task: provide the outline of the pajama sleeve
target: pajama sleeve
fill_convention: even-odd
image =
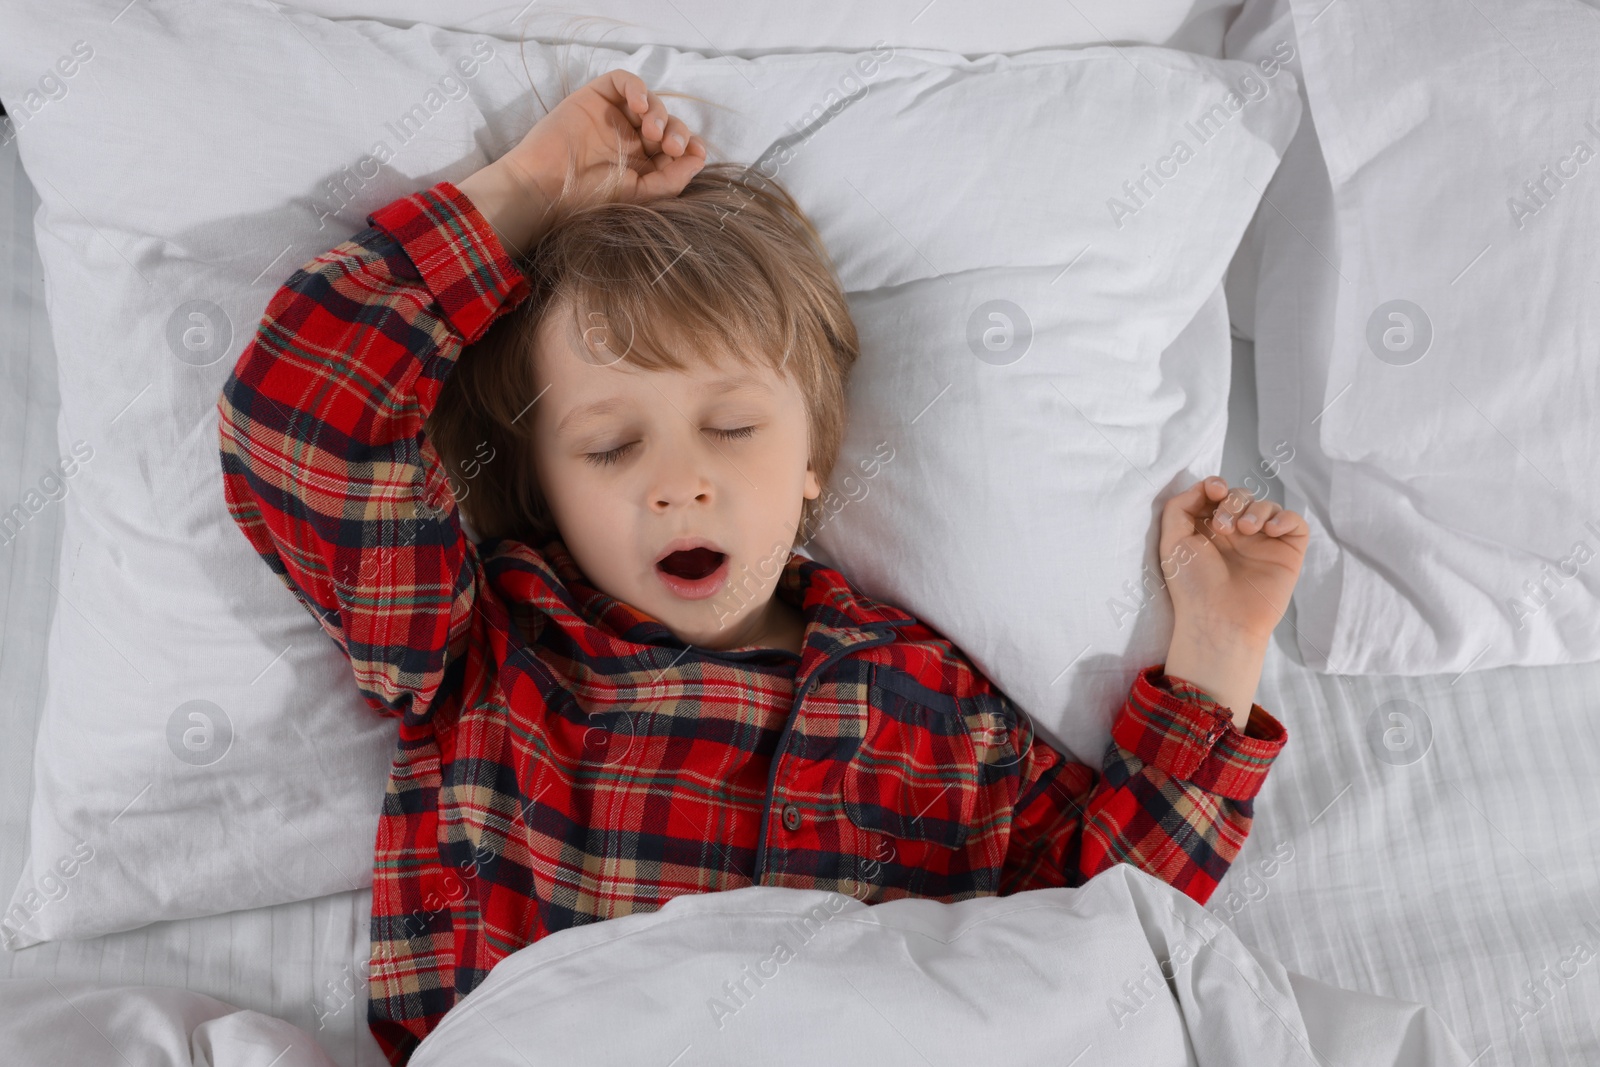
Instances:
[[[1244,732],[1233,725],[1231,712],[1195,686],[1168,676],[1158,664],[1140,672],[1115,720],[1100,772],[1071,760],[1038,738],[1018,737],[1017,751],[1024,751],[1008,849],[1002,874],[1002,894],[1052,886],[1076,886],[1116,863],[1125,861],[1170,884],[1203,905],[1236,857],[1251,827],[1254,798],[1287,737],[1282,725],[1259,705],[1253,706]]]
[[[239,358],[217,401],[224,495],[232,517],[255,550],[349,657],[358,687],[369,704],[384,715],[422,717],[437,693],[449,653],[470,623],[481,569],[462,528],[450,480],[422,428],[459,353],[528,292],[528,284],[471,201],[448,181],[398,199],[367,217],[368,228],[300,267],[271,297],[256,333]]]

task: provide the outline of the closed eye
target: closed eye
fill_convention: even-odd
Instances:
[[[634,441],[603,452],[583,454],[586,460],[598,466],[614,465],[633,447]],[[714,429],[710,431],[728,440],[749,438],[756,430],[755,425],[729,430]]]
[[[596,465],[610,465],[616,463],[628,449],[632,447],[632,442],[600,453],[586,453],[583,458]]]

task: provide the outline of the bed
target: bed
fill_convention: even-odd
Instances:
[[[1501,667],[1418,675],[1332,675],[1306,668],[1293,612],[1275,634],[1256,699],[1283,719],[1293,738],[1260,797],[1250,842],[1209,905],[1247,943],[1292,970],[1334,985],[1431,1005],[1479,1067],[1600,1062],[1600,893],[1600,831],[1591,815],[1600,805],[1600,662]],[[155,986],[190,990],[300,1028],[340,1067],[380,1067],[385,1061],[366,1027],[364,964],[370,891],[364,889],[0,953],[0,979],[50,983],[66,1004],[92,987]],[[56,458],[59,399],[55,357],[33,230],[38,198],[10,142],[0,153],[0,362],[8,386],[0,395],[0,505],[18,500]],[[52,577],[61,565],[60,507],[45,507],[0,554],[0,725],[10,743],[0,747],[0,886],[15,884],[26,859],[35,731],[46,685],[46,640],[53,613],[77,610],[59,597]],[[1259,472],[1257,386],[1251,340],[1235,338],[1222,473],[1235,483]],[[93,1026],[81,1012],[63,1025]]]

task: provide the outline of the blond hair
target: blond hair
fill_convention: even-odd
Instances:
[[[678,195],[640,203],[594,203],[567,212],[517,264],[531,285],[531,296],[497,320],[479,341],[462,352],[425,426],[469,523],[481,539],[512,538],[536,545],[559,535],[535,475],[533,419],[524,416],[535,399],[533,368],[536,332],[547,315],[570,312],[576,335],[594,341],[596,324],[604,324],[603,344],[641,369],[682,371],[716,354],[749,367],[766,366],[796,383],[806,406],[809,465],[823,485],[836,462],[846,424],[845,384],[858,354],[858,339],[848,306],[818,232],[786,190],[754,169],[733,163],[707,164]],[[807,500],[793,543],[801,544],[820,518],[822,500]]]

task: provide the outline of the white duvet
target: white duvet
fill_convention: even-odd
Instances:
[[[565,1064],[859,1064],[1254,1065],[1461,1065],[1467,1057],[1431,1010],[1418,1005],[1345,991],[1302,978],[1246,948],[1218,918],[1165,884],[1121,864],[1078,889],[1048,889],[948,904],[910,898],[869,907],[838,893],[760,887],[675,898],[662,909],[556,933],[503,959],[479,988],[457,1005],[412,1056],[411,1067]]]
[[[1121,864],[1080,888],[1039,890],[948,904],[912,898],[871,906],[836,893],[758,886],[728,892],[677,897],[661,909],[555,933],[506,957],[415,1051],[410,1067],[570,1064],[1013,1064],[1098,1065],[1462,1067],[1467,1057],[1430,1008],[1334,988],[1293,974],[1246,947],[1220,919],[1162,882]],[[0,981],[0,1062],[38,1064],[122,1063],[134,1067],[330,1067],[312,1036],[284,1021],[188,991],[155,987],[104,987],[46,980]]]

